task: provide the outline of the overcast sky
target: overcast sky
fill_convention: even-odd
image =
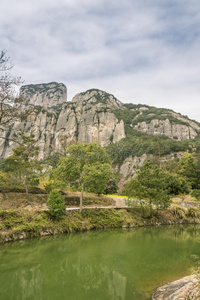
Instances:
[[[45,83],[54,81],[64,83],[68,90],[68,99],[70,102],[74,95],[92,88],[101,89],[112,94],[125,103],[146,104],[158,107],[170,108],[200,122],[200,0],[194,0],[56,0],[1,0],[0,13],[0,32],[1,50],[5,49],[15,65],[12,71],[12,75],[19,75],[25,80],[25,84]]]

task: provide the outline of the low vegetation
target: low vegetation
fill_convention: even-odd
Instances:
[[[130,208],[124,209],[98,209],[100,208],[92,209],[83,209],[82,212],[78,211],[74,211],[68,212],[60,218],[52,218],[48,211],[30,211],[25,209],[13,210],[0,210],[0,243],[27,238],[46,236],[95,229],[102,229],[128,227],[149,226],[171,224],[196,223],[200,223],[200,212],[199,208],[181,208],[177,206],[177,207],[171,209],[165,210],[154,211],[151,217],[144,217],[140,209],[134,209]]]
[[[64,197],[56,190],[54,190],[50,192],[47,202],[47,206],[49,211],[50,216],[54,219],[58,219],[62,217],[65,214],[66,210]]]

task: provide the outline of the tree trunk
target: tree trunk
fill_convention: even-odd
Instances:
[[[142,203],[142,200],[139,200],[142,213],[143,218],[145,216],[145,212],[144,207]]]
[[[150,203],[149,209],[150,207],[150,217],[152,217],[152,211],[153,213],[152,208],[152,202],[151,199],[149,203]]]
[[[25,186],[26,192],[27,200],[29,200],[28,187],[28,176],[26,172],[25,177]]]
[[[82,210],[83,200],[83,196],[84,184],[82,184],[81,189],[80,203],[80,213]]]

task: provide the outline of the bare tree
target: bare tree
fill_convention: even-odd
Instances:
[[[22,110],[23,100],[22,98],[17,97],[16,88],[16,86],[22,84],[23,80],[19,77],[13,77],[10,73],[10,72],[14,65],[11,63],[10,58],[6,56],[6,51],[1,51],[0,54],[0,75],[1,73],[0,80],[0,127],[4,127],[9,124],[16,119],[20,118],[24,116],[26,112]]]

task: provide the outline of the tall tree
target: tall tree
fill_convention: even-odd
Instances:
[[[39,153],[39,147],[35,145],[37,141],[34,139],[34,135],[32,133],[30,136],[26,136],[22,133],[18,135],[20,136],[22,141],[19,146],[13,149],[13,155],[12,155],[6,159],[5,164],[6,162],[6,171],[17,172],[24,182],[25,187],[27,196],[28,199],[28,183],[31,173],[32,175],[35,171],[40,169],[40,167],[36,158]]]
[[[110,166],[110,159],[106,151],[99,143],[95,143],[85,144],[77,143],[70,146],[67,150],[66,157],[62,157],[59,162],[57,168],[53,172],[52,176],[58,178],[63,182],[67,183],[77,188],[81,189],[80,204],[80,210],[82,210],[83,194],[84,190],[85,190],[99,194],[103,192],[105,188],[106,184],[108,180],[112,174]]]
[[[170,199],[168,187],[168,182],[166,174],[163,169],[158,168],[151,160],[147,160],[144,164],[140,169],[137,175],[137,177],[133,178],[127,183],[126,188],[126,194],[130,199],[135,198],[139,200],[143,213],[144,215],[144,206],[149,206],[150,216],[152,215],[152,211],[153,205],[158,208],[167,208],[170,204]]]
[[[180,174],[185,178],[192,189],[193,189],[197,188],[198,184],[197,161],[196,159],[191,153],[185,152],[181,158],[180,157],[179,166],[179,174]]]

